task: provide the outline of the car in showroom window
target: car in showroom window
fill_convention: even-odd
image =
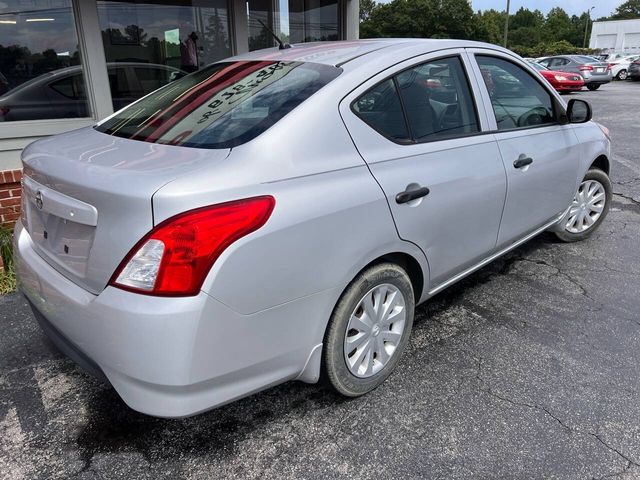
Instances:
[[[85,77],[78,48],[78,37],[76,31],[76,20],[74,16],[71,0],[62,0],[55,2],[31,2],[27,3],[17,0],[6,0],[0,3],[0,121],[6,121],[87,117],[89,109],[84,90]],[[49,108],[49,95],[55,95],[56,91],[44,87],[52,77],[68,68],[74,69],[77,75],[72,85],[65,86],[59,85],[60,90],[72,95],[82,94],[62,108]],[[68,98],[62,93],[61,98]]]
[[[397,367],[410,339],[416,306],[500,256],[547,230],[566,243],[588,239],[604,222],[612,201],[608,129],[591,120],[590,104],[578,98],[566,103],[514,53],[500,47],[461,40],[382,39],[359,41],[295,44],[292,48],[259,50],[206,66],[165,85],[98,124],[31,143],[23,152],[23,214],[14,231],[14,262],[20,285],[44,331],[67,355],[110,384],[132,409],[162,418],[194,415],[286,381],[318,382],[322,375],[339,394],[354,398],[382,385]],[[66,81],[55,86],[62,96],[82,95],[81,83]],[[122,76],[117,87],[131,88]]]

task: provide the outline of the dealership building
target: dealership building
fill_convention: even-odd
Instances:
[[[640,19],[625,20],[601,21],[594,22],[591,34],[589,47],[595,49],[599,49],[609,53],[621,53],[631,55],[640,54]]]
[[[155,89],[203,66],[238,53],[274,46],[274,40],[265,28],[263,23],[289,43],[293,43],[358,38],[358,0],[1,0],[0,5],[0,224],[10,224],[17,218],[19,209],[20,153],[26,145],[38,138],[90,125]]]

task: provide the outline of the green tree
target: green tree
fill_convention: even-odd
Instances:
[[[490,10],[480,11],[475,15],[474,20],[475,30],[473,38],[477,40],[495,44],[501,44],[503,40],[505,17],[505,13],[492,9]]]
[[[570,42],[574,28],[568,15],[561,7],[556,7],[551,9],[547,15],[542,40],[549,42],[556,42],[565,40]]]
[[[633,19],[640,18],[640,0],[627,0],[619,6],[610,18],[614,20],[627,19]]]
[[[384,37],[452,38],[469,38],[473,36],[474,30],[473,22],[474,18],[473,12],[467,0],[393,0],[388,4],[376,4],[370,12],[368,18],[360,24],[360,34],[361,38]]]
[[[376,6],[375,0],[359,0],[359,18],[360,22],[367,20]]]

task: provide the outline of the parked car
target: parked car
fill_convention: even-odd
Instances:
[[[560,93],[568,93],[581,90],[585,83],[581,75],[564,72],[550,70],[542,65],[534,62],[530,62],[533,67]]]
[[[290,49],[256,51],[210,65],[154,92],[94,126],[32,142],[23,153],[24,177],[23,214],[15,229],[15,262],[20,285],[44,330],[71,358],[112,384],[128,406],[161,418],[191,415],[288,380],[317,382],[322,371],[335,390],[346,396],[362,395],[381,384],[397,365],[411,333],[415,306],[543,231],[550,230],[566,243],[588,238],[604,221],[612,198],[609,170],[610,142],[605,128],[591,121],[591,107],[580,99],[567,103],[525,62],[507,49],[478,42],[424,39],[383,39],[294,45]]]
[[[600,61],[610,63],[620,60],[628,56],[628,53],[611,53],[607,54],[599,55],[593,57]]]
[[[606,62],[600,62],[592,57],[579,55],[564,55],[562,56],[553,56],[542,59],[538,63],[552,70],[556,71],[580,74],[583,78],[586,86],[589,90],[596,90],[602,85],[611,82],[612,78],[611,72]]]
[[[85,117],[89,116],[84,77],[80,66],[73,66],[45,73],[26,82],[0,96],[0,121],[10,121]],[[187,74],[183,71],[169,66],[143,63],[124,62],[122,63],[108,63],[107,67],[114,110],[118,110],[145,95],[176,79]]]
[[[628,73],[628,77],[635,81],[640,80],[640,58],[632,62],[629,66]]]
[[[613,78],[623,81],[628,78],[628,72],[630,64],[636,60],[640,59],[640,55],[633,55],[620,58],[609,63],[609,67],[612,73]]]

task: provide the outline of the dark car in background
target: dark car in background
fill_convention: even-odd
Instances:
[[[84,77],[80,66],[71,66],[43,74],[22,84],[0,96],[0,121],[12,121],[65,118],[73,118],[91,116],[87,109],[87,101]],[[172,67],[163,65],[131,62],[107,63],[108,76],[112,95],[113,107],[116,111],[149,93],[185,75],[183,71]]]
[[[538,61],[542,65],[552,70],[561,72],[576,73],[582,76],[586,87],[590,90],[597,90],[601,85],[612,82],[612,76],[611,71],[607,62],[603,62],[593,57],[581,55],[562,55],[558,56],[547,57]]]
[[[640,80],[640,58],[632,62],[629,66],[628,73],[628,77],[633,80],[636,81]]]

